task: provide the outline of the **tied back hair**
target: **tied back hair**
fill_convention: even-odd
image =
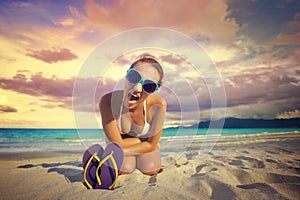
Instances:
[[[155,67],[159,74],[160,78],[158,82],[159,86],[163,85],[162,84],[162,80],[164,75],[162,67],[158,58],[148,53],[144,53],[144,54],[138,56],[132,64],[131,63],[130,69],[137,65],[137,64],[142,63],[147,63],[152,64],[153,67]]]

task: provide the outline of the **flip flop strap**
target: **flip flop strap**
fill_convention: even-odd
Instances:
[[[119,175],[118,168],[115,160],[113,156],[113,152],[114,154],[113,150],[111,153],[101,160],[100,164],[99,164],[97,169],[96,172],[96,177],[99,185],[103,184],[101,182],[101,181],[98,171],[105,162],[109,159],[111,159],[113,166],[115,170],[115,174],[116,174],[115,178],[113,182],[109,187],[109,189],[112,189],[115,185]]]
[[[88,187],[91,189],[93,188],[92,186],[87,179],[87,172],[88,168],[91,163],[91,161],[95,158],[100,164],[100,159],[97,155],[97,153],[94,153],[89,159],[84,169],[84,180]]]

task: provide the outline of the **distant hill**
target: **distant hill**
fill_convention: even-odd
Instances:
[[[300,118],[284,119],[269,119],[271,120],[263,119],[248,119],[230,118],[226,118],[224,122],[224,127],[222,128],[300,128]],[[210,121],[204,121],[194,125],[189,128],[193,128],[203,128],[208,128],[210,123]],[[218,120],[214,122],[217,122],[221,120]]]

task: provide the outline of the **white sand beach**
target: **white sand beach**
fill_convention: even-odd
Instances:
[[[263,136],[235,137],[222,137],[210,152],[202,158],[199,154],[200,144],[194,143],[189,151],[184,152],[178,159],[173,161],[167,155],[162,158],[163,163],[168,163],[160,174],[150,177],[142,174],[138,171],[128,175],[120,175],[115,190],[88,190],[83,183],[83,174],[81,164],[81,153],[64,152],[0,153],[0,187],[1,199],[102,199],[209,199],[300,199],[300,133],[291,133],[289,134],[276,134]]]

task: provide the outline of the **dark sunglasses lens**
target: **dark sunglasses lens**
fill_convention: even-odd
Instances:
[[[132,70],[128,72],[126,77],[128,81],[132,84],[136,84],[140,82],[141,81],[141,77],[139,73],[137,71],[133,70]]]
[[[143,86],[144,91],[148,93],[152,93],[155,92],[157,88],[157,84],[154,82],[150,80],[145,80]]]

